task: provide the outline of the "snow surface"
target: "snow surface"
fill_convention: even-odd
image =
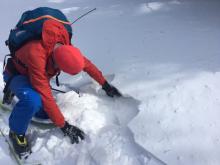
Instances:
[[[216,0],[209,1],[203,0],[153,0],[149,1],[143,0],[136,1],[128,0],[118,1],[114,0],[104,1],[96,0],[92,1],[86,0],[69,1],[65,0],[26,1],[4,1],[1,6],[2,11],[11,16],[9,20],[0,15],[5,24],[1,29],[0,35],[1,45],[7,37],[10,28],[14,26],[23,10],[34,8],[38,6],[49,6],[58,8],[63,10],[71,20],[96,6],[98,10],[76,23],[73,27],[74,34],[72,42],[105,73],[115,73],[116,77],[112,83],[120,89],[127,97],[119,99],[112,99],[106,96],[97,84],[90,84],[81,88],[83,96],[79,97],[75,92],[56,95],[57,102],[69,122],[78,126],[84,130],[88,136],[86,140],[77,145],[70,145],[68,138],[64,138],[58,129],[40,129],[31,124],[29,132],[33,140],[33,148],[34,152],[29,160],[41,161],[45,164],[66,164],[91,165],[95,164],[108,165],[160,164],[183,165],[220,165],[220,122],[219,118],[220,96],[220,67],[219,63],[220,59],[220,23],[219,19],[220,13],[220,2]],[[0,164],[15,164],[14,160],[9,156],[10,152],[4,140],[0,135]],[[0,115],[0,128],[7,134],[8,130],[7,121],[7,115]],[[62,79],[68,83],[80,80],[85,76],[81,76],[69,78],[65,74]],[[7,54],[7,48],[1,46],[0,53]],[[1,82],[0,88],[3,89],[3,82]],[[13,8],[11,12],[8,7]],[[153,158],[154,154],[158,159]]]

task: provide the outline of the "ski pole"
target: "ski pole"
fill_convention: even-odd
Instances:
[[[72,25],[79,20],[90,13],[96,10],[96,8],[93,9],[80,16],[74,21],[70,24]]]
[[[52,90],[58,92],[62,93],[66,93],[66,91],[59,90],[51,87]]]
[[[67,93],[67,91],[65,91],[54,88],[51,87],[51,89],[57,92],[63,93]],[[75,89],[70,89],[79,95],[80,94],[79,90],[78,90],[74,88]]]

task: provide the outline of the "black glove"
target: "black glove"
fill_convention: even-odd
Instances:
[[[118,96],[119,97],[123,95],[118,91],[118,89],[111,85],[106,81],[102,87],[103,90],[105,90],[106,94],[111,97]]]
[[[70,139],[72,144],[75,143],[79,143],[79,138],[82,140],[84,140],[85,136],[85,133],[81,130],[75,126],[71,125],[67,122],[66,121],[64,127],[61,128],[61,129],[64,134],[64,136],[69,136]]]

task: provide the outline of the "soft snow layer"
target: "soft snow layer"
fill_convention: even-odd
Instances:
[[[141,95],[146,97],[141,99],[146,100],[140,106],[140,112],[129,125],[135,134],[135,138],[138,143],[151,151],[169,164],[177,164],[181,165],[190,164],[197,164],[201,165],[210,164],[216,165],[220,163],[219,152],[220,143],[219,139],[220,135],[219,131],[215,131],[220,127],[219,117],[220,113],[219,109],[220,103],[220,92],[218,87],[220,82],[220,73],[210,73],[206,72],[196,75],[191,79],[185,80],[181,78],[170,78],[170,81],[176,82],[165,89],[160,86],[166,86],[166,81],[154,85],[154,92],[150,88],[147,95]]]

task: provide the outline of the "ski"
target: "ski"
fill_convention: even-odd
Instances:
[[[31,122],[33,125],[38,127],[42,129],[48,129],[55,128],[55,125],[53,123],[50,119],[38,119],[40,118],[33,117],[31,120]],[[1,100],[0,101],[0,109],[2,112],[2,114],[6,113],[10,113],[12,110],[12,106],[10,105],[3,104]]]

